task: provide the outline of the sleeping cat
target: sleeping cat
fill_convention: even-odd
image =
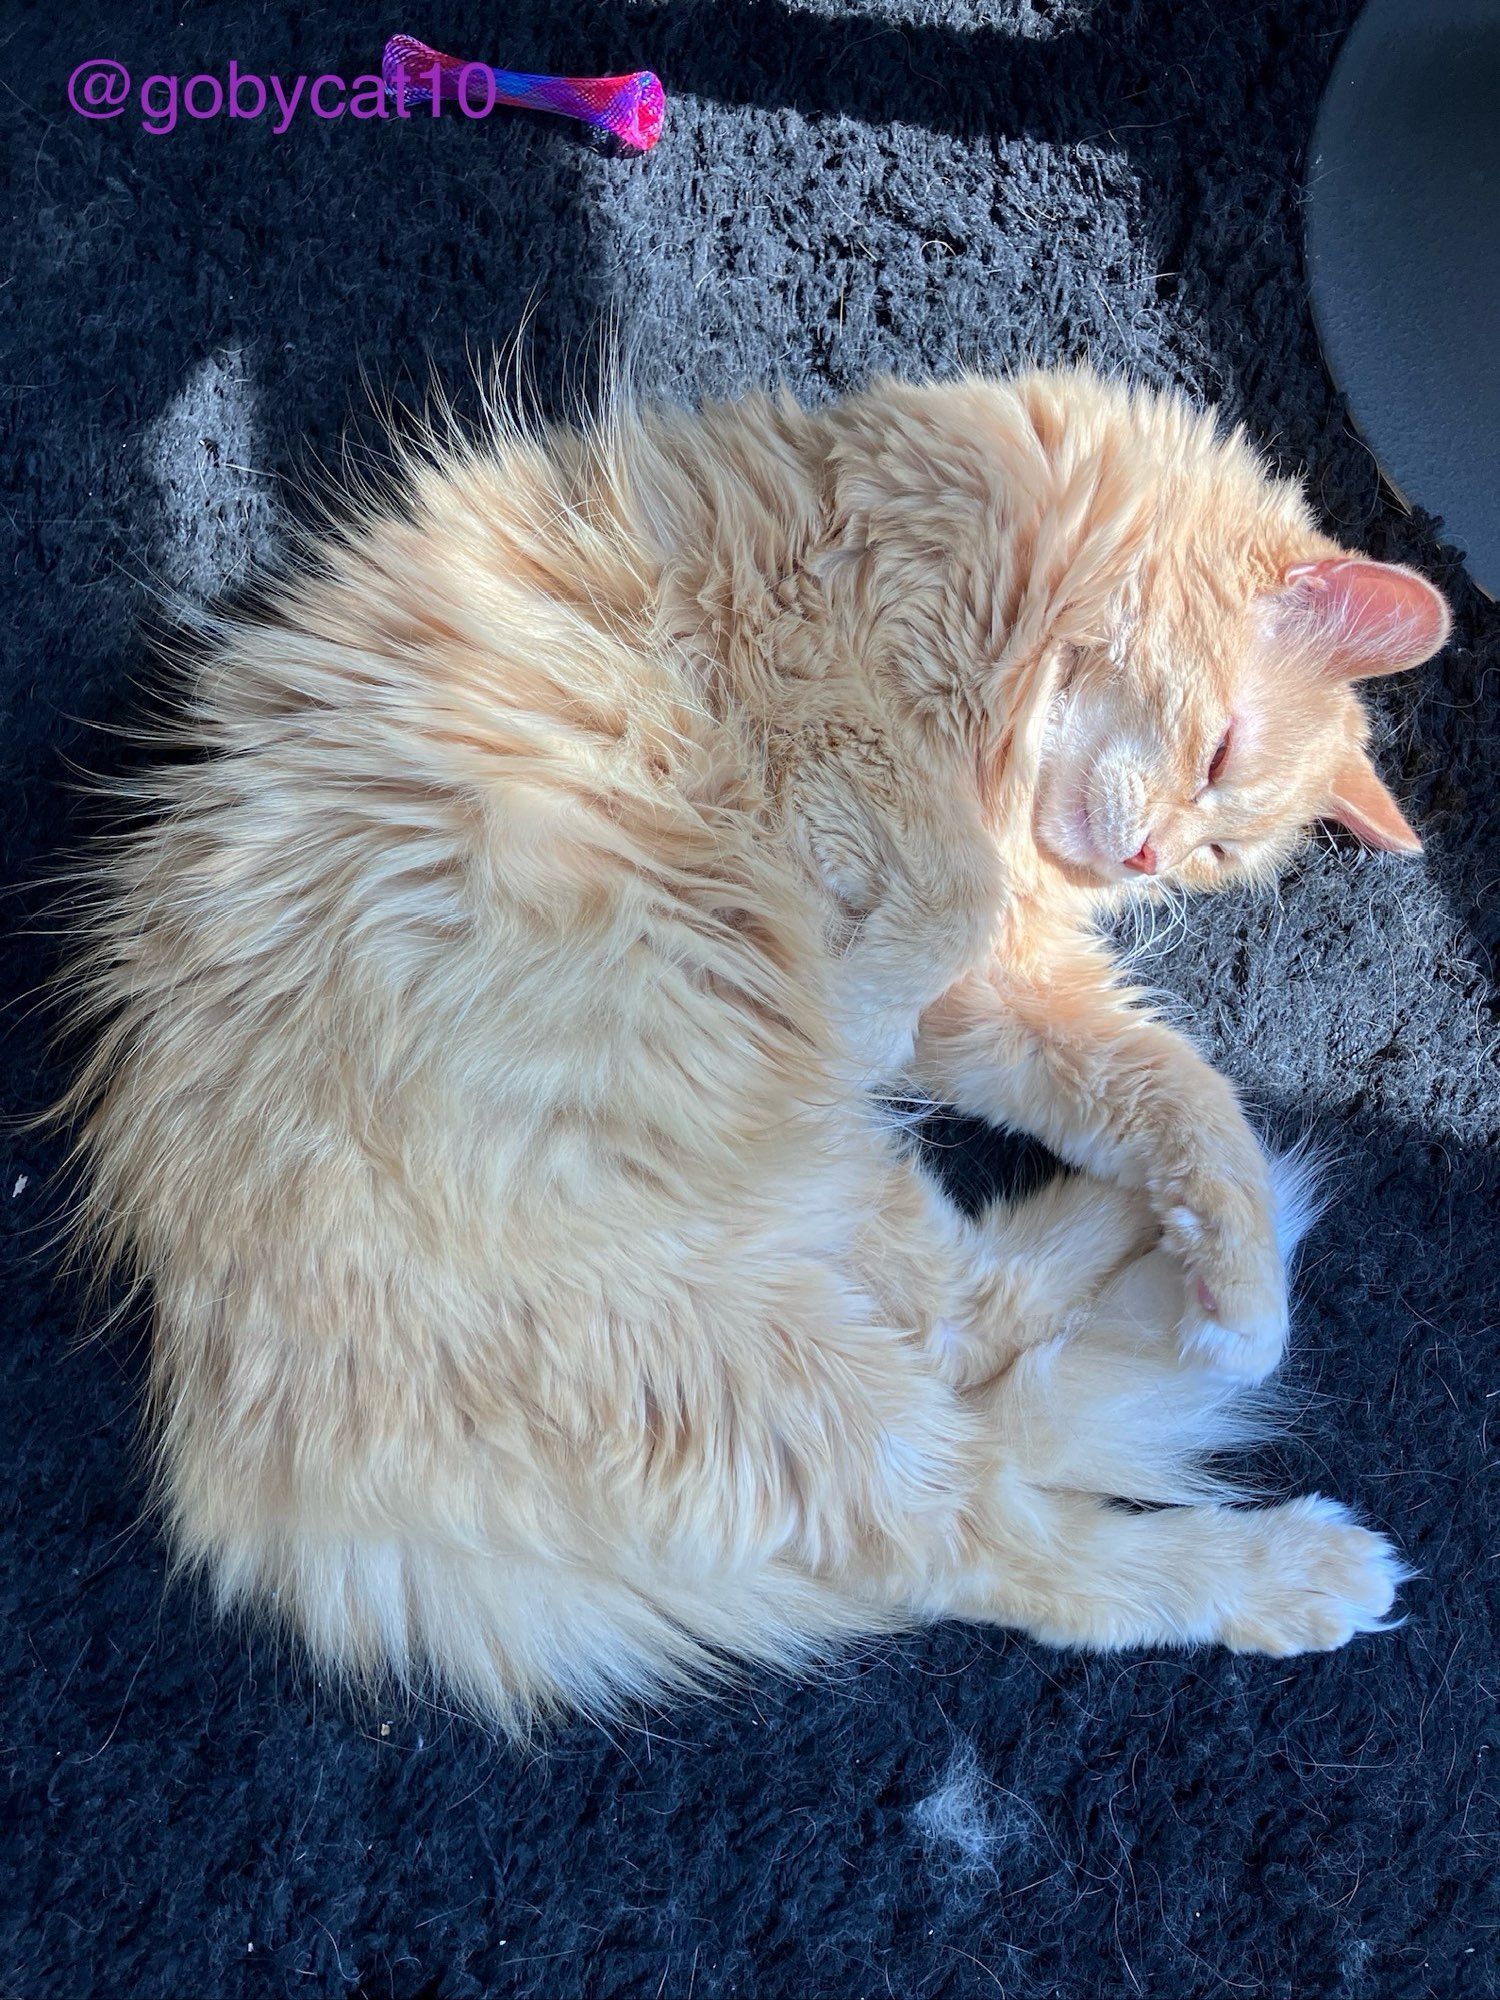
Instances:
[[[1296,1229],[1228,1086],[1116,982],[1092,922],[1131,892],[1268,875],[1321,815],[1388,849],[1417,843],[1368,761],[1353,680],[1424,660],[1447,635],[1443,600],[1416,574],[1345,555],[1316,531],[1301,496],[1184,404],[1070,373],[872,391],[817,414],[757,398],[693,416],[615,410],[591,429],[529,433],[498,415],[486,440],[410,458],[398,499],[362,507],[249,622],[225,623],[192,676],[181,733],[197,754],[147,781],[144,818],[98,862],[79,983],[95,1051],[75,1091],[92,1229],[155,1293],[151,1411],[164,1503],[180,1557],[209,1569],[222,1600],[265,1603],[345,1672],[431,1678],[503,1726],[817,1649],[839,1635],[957,1614],[1088,1647],[1206,1641],[1277,1653],[1332,1646],[1383,1621],[1401,1573],[1390,1547],[1321,1498],[1242,1511],[1201,1465],[1233,1435],[1236,1391],[1274,1365],[1286,1334],[1283,1258]],[[888,1083],[1033,1131],[1087,1172],[970,1223],[940,1197],[872,1087]]]

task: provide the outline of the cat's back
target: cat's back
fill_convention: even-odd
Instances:
[[[661,628],[654,560],[622,479],[597,444],[566,434],[506,440],[414,471],[402,508],[358,517],[255,619],[228,630],[200,667],[186,728],[192,755],[152,780],[154,814],[100,868],[84,1005],[106,1025],[83,1083],[94,1205],[114,1239],[262,1243],[268,1222],[304,1241],[343,1221],[455,1247],[510,1214],[518,1224],[683,1194],[704,1159],[736,1178],[753,1172],[758,1140],[797,1120],[824,1066],[823,948],[751,745],[702,699],[689,657]]]

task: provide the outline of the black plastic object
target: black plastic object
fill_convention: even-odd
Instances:
[[[1466,552],[1471,574],[1492,595],[1500,595],[1500,0],[1368,0],[1341,50],[1317,121],[1307,185],[1307,255],[1314,310],[1328,366],[1391,484],[1407,499],[1442,517],[1447,537]]]

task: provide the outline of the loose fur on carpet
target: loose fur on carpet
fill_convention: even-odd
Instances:
[[[0,49],[8,157],[4,497],[13,628],[4,654],[5,1110],[3,1225],[5,1797],[0,1807],[0,1992],[22,1996],[298,1995],[805,2000],[1243,1996],[1248,2000],[1430,2000],[1495,1993],[1494,1589],[1484,1481],[1500,1293],[1483,1193],[1495,1139],[1493,724],[1500,623],[1432,522],[1395,505],[1324,375],[1303,293],[1300,179],[1315,112],[1352,0],[710,0],[444,7],[421,21],[324,6],[22,5]],[[370,449],[369,389],[416,401],[433,371],[463,398],[472,356],[509,339],[525,317],[537,395],[555,408],[586,387],[597,328],[614,319],[643,389],[684,399],[782,378],[813,399],[875,372],[1082,358],[1224,402],[1281,469],[1302,469],[1330,534],[1431,575],[1456,607],[1455,640],[1431,669],[1378,689],[1382,767],[1428,844],[1417,864],[1317,842],[1272,901],[1228,900],[1141,940],[1143,963],[1273,1133],[1329,1152],[1331,1205],[1305,1252],[1289,1382],[1298,1432],[1263,1468],[1282,1491],[1335,1491],[1390,1530],[1415,1568],[1400,1631],[1282,1664],[1216,1654],[1084,1660],[971,1627],[870,1647],[810,1683],[772,1681],[604,1733],[579,1725],[523,1756],[446,1712],[354,1704],[260,1634],[216,1626],[193,1591],[169,1585],[137,1454],[141,1322],[86,1301],[55,1246],[66,1197],[59,1152],[24,1127],[64,1080],[37,990],[51,963],[42,879],[88,830],[75,772],[116,770],[149,673],[145,625],[237,587],[341,454]],[[665,137],[645,161],[613,157],[567,127],[514,113],[482,123],[188,122],[153,138],[133,115],[89,124],[66,108],[69,73],[107,55],[134,73],[360,74],[394,27],[519,69],[659,71],[669,94]],[[935,1157],[966,1201],[1038,1171],[1027,1151],[949,1121],[931,1127]]]

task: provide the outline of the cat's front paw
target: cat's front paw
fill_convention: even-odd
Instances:
[[[1245,1380],[1260,1381],[1277,1366],[1285,1351],[1290,1323],[1286,1278],[1269,1203],[1242,1199],[1228,1206],[1211,1205],[1200,1197],[1194,1202],[1173,1204],[1162,1216],[1164,1241],[1181,1258],[1190,1275],[1188,1310],[1183,1329],[1184,1355]]]

